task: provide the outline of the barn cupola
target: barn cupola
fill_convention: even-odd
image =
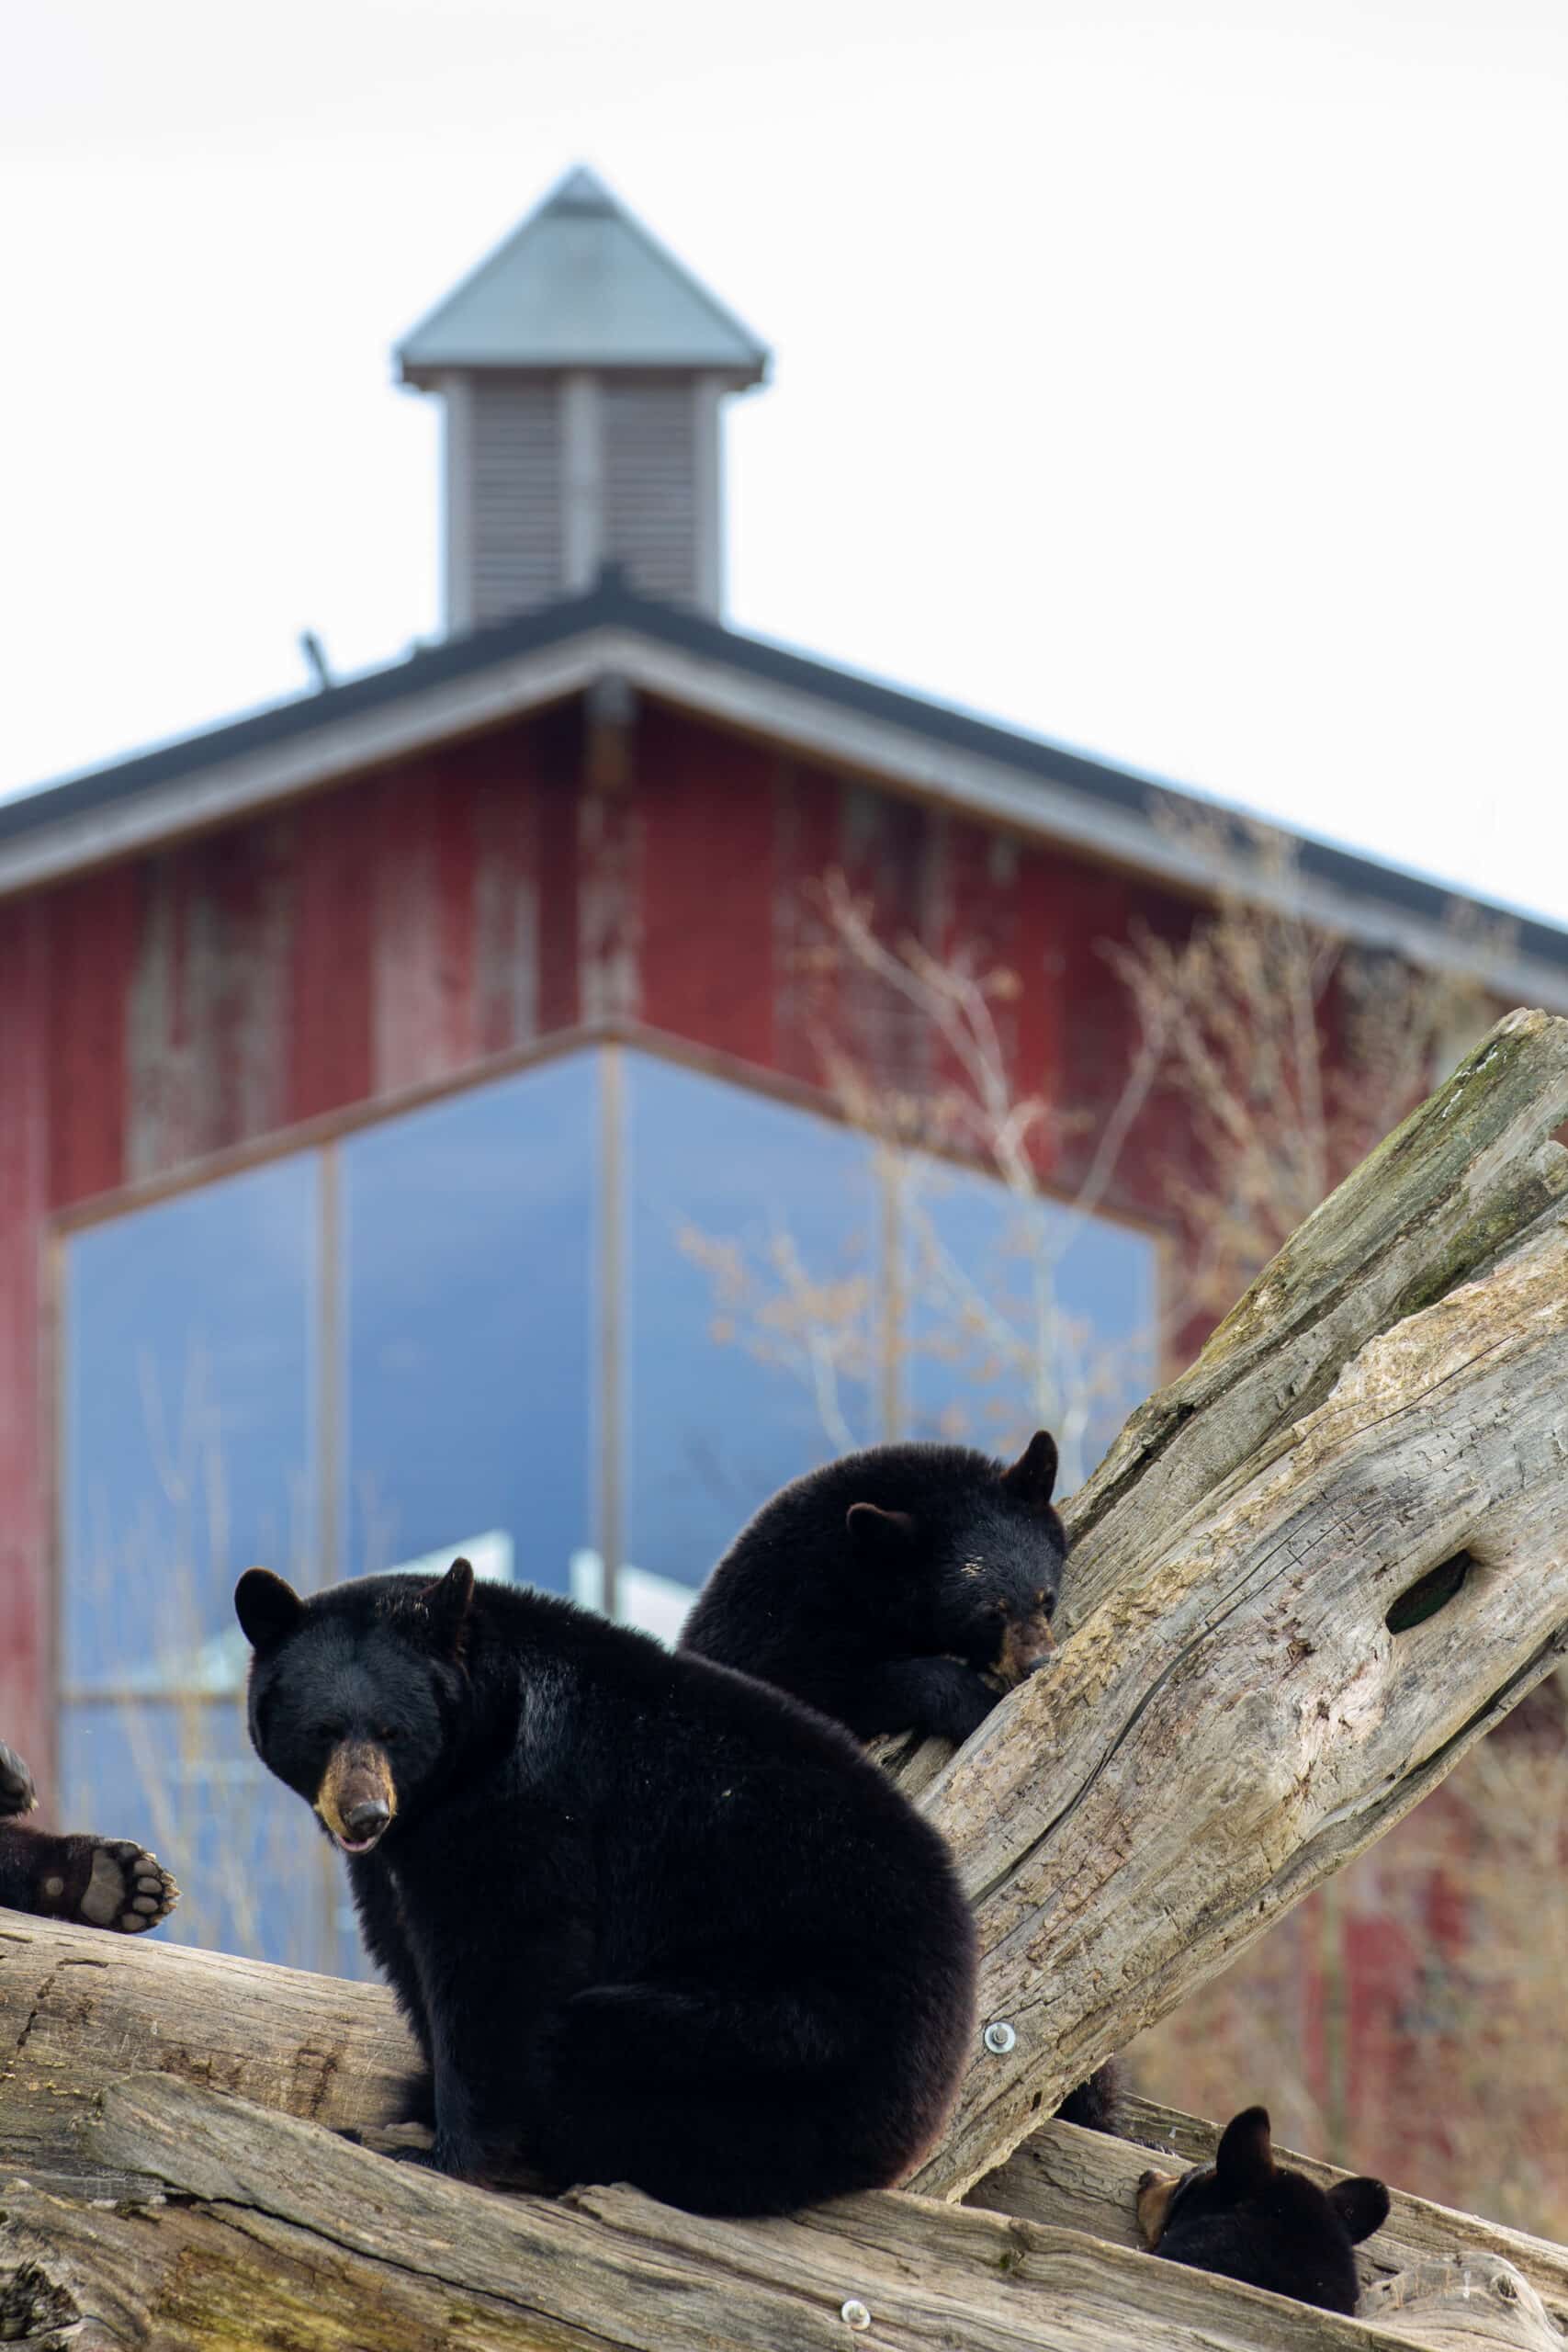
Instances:
[[[591,171],[579,167],[410,334],[396,355],[402,382],[441,396],[445,410],[445,618],[448,632],[458,633],[589,589],[605,564],[619,564],[634,589],[717,616],[722,599],[722,404],[726,396],[763,381],[768,350],[656,243]]]

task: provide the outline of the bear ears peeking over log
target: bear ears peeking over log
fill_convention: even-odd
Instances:
[[[1364,2177],[1336,2182],[1327,2191],[1274,2160],[1269,2113],[1259,2105],[1238,2113],[1224,2129],[1213,2165],[1195,2166],[1177,2177],[1148,2170],[1138,2182],[1137,2221],[1152,2253],[1347,2315],[1356,2312],[1359,2289],[1352,2247],[1382,2226],[1389,2213],[1389,2194],[1382,2182]]]

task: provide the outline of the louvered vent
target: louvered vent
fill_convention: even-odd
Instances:
[[[632,587],[651,597],[672,602],[692,602],[697,597],[697,426],[692,384],[610,380],[604,386],[604,556],[624,566]]]
[[[470,501],[471,619],[477,626],[549,603],[562,594],[561,432],[558,388],[551,381],[498,375],[476,378],[472,389]]]

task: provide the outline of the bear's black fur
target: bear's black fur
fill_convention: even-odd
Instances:
[[[55,1835],[25,1825],[15,1817],[32,1810],[37,1802],[30,1770],[16,1751],[0,1742],[0,1905],[17,1911],[124,1933],[141,1933],[157,1926],[175,1908],[180,1890],[153,1856],[133,1842],[83,1834]]]
[[[964,1741],[1010,1686],[1043,1663],[1067,1545],[1052,1498],[1058,1462],[1054,1438],[1041,1430],[1010,1467],[973,1449],[931,1442],[889,1443],[851,1453],[793,1482],[762,1506],[714,1570],[682,1629],[680,1647],[773,1683],[865,1737],[907,1729]],[[1111,2130],[1119,2085],[1114,2060],[1064,2099],[1056,2114],[1087,2129]]]
[[[849,1454],[791,1483],[761,1509],[713,1571],[681,1634],[682,1648],[766,1680],[844,1724],[862,1737],[909,1729],[964,1741],[1009,1688],[1044,1662],[1066,1549],[1063,1529],[1051,1502],[1058,1456],[1053,1438],[1042,1430],[1010,1468],[970,1448],[923,1442],[884,1444]]]
[[[1146,2241],[1156,2255],[1342,2313],[1354,2314],[1359,2292],[1353,2246],[1382,2225],[1389,2212],[1389,2192],[1381,2181],[1363,2177],[1336,2182],[1326,2192],[1300,2174],[1274,2163],[1268,2110],[1257,2106],[1236,2115],[1224,2130],[1213,2165],[1194,2167],[1178,2177],[1147,2171],[1138,2184],[1137,2216]]]
[[[900,2178],[935,2140],[973,2033],[974,1945],[970,1916],[943,1842],[843,1734],[773,1690],[537,1593],[480,1584],[462,1560],[436,1583],[397,1574],[355,1579],[302,1600],[267,1571],[250,1570],[236,1589],[237,1613],[252,1646],[250,1734],[265,1765],[313,1804],[345,1853],[362,1929],[423,2045],[434,2075],[436,2165],[462,2175],[518,2156],[557,2183],[629,2181],[664,2200],[712,2214],[771,2213]]]

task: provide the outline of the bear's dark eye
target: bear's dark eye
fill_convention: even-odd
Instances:
[[[394,1743],[400,1736],[396,1726],[386,1725],[379,1728],[376,1736],[378,1742],[383,1745],[389,1745]]]

